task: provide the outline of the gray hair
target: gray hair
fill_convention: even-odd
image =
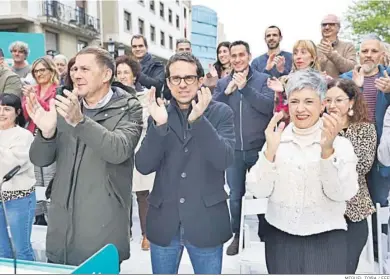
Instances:
[[[26,57],[28,56],[30,51],[27,43],[20,41],[15,41],[9,46],[9,50],[11,53],[14,49],[18,49],[24,52]]]
[[[362,43],[369,40],[376,40],[380,42],[382,42],[382,41],[379,36],[374,33],[370,33],[366,34],[362,36],[361,35],[361,39],[360,42]]]
[[[305,89],[312,89],[317,93],[321,100],[324,98],[327,91],[327,83],[325,78],[319,71],[309,68],[310,69],[299,70],[291,74],[290,75],[285,89],[286,91],[287,97],[289,97],[291,93]]]
[[[62,54],[59,54],[55,56],[54,59],[59,59],[65,61],[65,64],[68,64],[68,60],[66,56]]]

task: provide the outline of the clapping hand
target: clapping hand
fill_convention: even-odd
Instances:
[[[266,158],[270,161],[273,162],[278,148],[280,143],[282,133],[285,127],[285,122],[281,122],[278,126],[278,122],[284,117],[283,112],[279,112],[275,114],[274,115],[270,121],[265,131],[266,142],[267,146],[265,153]]]
[[[284,56],[278,56],[276,57],[275,58],[276,68],[279,73],[283,73],[285,69],[285,63],[286,61]]]
[[[326,40],[322,40],[320,44],[319,44],[317,48],[319,52],[323,53],[326,56],[330,55],[333,50],[332,43]]]
[[[266,70],[270,71],[275,65],[276,64],[275,61],[276,55],[277,54],[273,53],[269,55],[266,65]]]
[[[55,107],[55,102],[53,98],[49,102],[49,110],[47,111],[41,106],[39,102],[35,93],[31,93],[26,96],[26,109],[28,114],[31,119],[35,124],[41,131],[44,138],[52,138],[55,133],[57,122],[57,113]]]
[[[388,71],[384,71],[384,77],[381,77],[375,80],[375,86],[376,88],[384,93],[390,93],[390,78],[387,72]]]
[[[281,81],[274,77],[270,78],[268,78],[267,82],[267,86],[272,90],[276,92],[283,92],[284,90],[284,89],[283,85]]]
[[[333,143],[335,139],[338,134],[342,129],[342,125],[341,120],[339,116],[333,113],[331,114],[324,113],[322,118],[323,122],[323,124],[321,136],[321,140],[320,142],[322,150],[322,157],[325,159],[332,155],[334,151],[333,148]]]
[[[209,72],[212,77],[218,77],[218,73],[214,65],[213,64],[209,64]]]
[[[165,106],[165,102],[159,97],[156,101],[156,97],[155,95],[156,91],[155,87],[151,87],[151,88],[147,94],[149,99],[148,108],[149,113],[152,117],[158,127],[159,126],[164,125],[168,120],[168,114]]]
[[[84,116],[83,116],[78,96],[78,92],[76,88],[71,92],[65,89],[63,94],[67,96],[67,97],[62,96],[57,94],[56,98],[55,103],[57,111],[65,120],[67,123],[73,127],[75,127],[78,123],[82,121]]]
[[[355,66],[353,72],[352,79],[358,87],[363,87],[364,81],[364,75],[363,68],[364,67],[356,65],[358,66]]]
[[[27,97],[28,96],[33,93],[34,94],[36,94],[36,91],[34,86],[32,85],[25,85],[22,87],[22,91],[23,95]]]
[[[229,83],[227,87],[224,92],[225,94],[226,95],[230,95],[238,88],[234,80],[232,79]]]
[[[237,72],[233,74],[233,79],[232,79],[240,90],[244,88],[246,86],[247,82],[247,77],[249,69],[247,69],[242,72]]]
[[[192,109],[190,114],[188,118],[189,123],[196,121],[198,118],[202,116],[204,112],[207,108],[212,99],[212,95],[210,89],[207,87],[203,87],[199,90],[198,91],[197,95],[198,97],[198,101],[192,100]]]

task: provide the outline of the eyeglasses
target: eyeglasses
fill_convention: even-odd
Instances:
[[[188,75],[183,77],[177,76],[172,76],[168,78],[169,82],[173,85],[178,85],[180,84],[183,79],[184,81],[187,85],[191,85],[195,83],[195,82],[198,78],[198,76],[194,75]]]
[[[34,75],[37,75],[39,72],[39,74],[43,74],[49,69],[45,68],[40,68],[42,69],[36,69],[33,71]]]
[[[323,23],[321,24],[322,28],[325,28],[328,24],[329,26],[330,27],[335,27],[336,25],[336,23]]]
[[[324,99],[324,101],[326,105],[330,105],[334,102],[336,106],[342,105],[345,100],[349,100],[349,98],[347,97],[345,98],[338,98],[334,99],[328,98]]]

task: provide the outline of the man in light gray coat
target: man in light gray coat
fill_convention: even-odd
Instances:
[[[79,265],[107,244],[113,243],[119,251],[120,263],[130,257],[129,213],[132,179],[134,164],[134,151],[140,138],[142,126],[142,108],[137,98],[118,87],[111,86],[115,69],[115,62],[107,51],[99,48],[89,47],[82,50],[76,55],[75,90],[71,92],[65,90],[51,102],[49,111],[45,111],[39,104],[33,94],[27,98],[27,111],[39,130],[30,150],[30,157],[33,164],[43,167],[57,162],[57,170],[52,187],[46,246],[46,254],[50,262],[71,265]]]

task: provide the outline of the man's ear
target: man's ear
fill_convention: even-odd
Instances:
[[[105,72],[105,74],[103,78],[103,81],[104,83],[109,82],[114,74],[112,70],[109,68],[107,68]]]

